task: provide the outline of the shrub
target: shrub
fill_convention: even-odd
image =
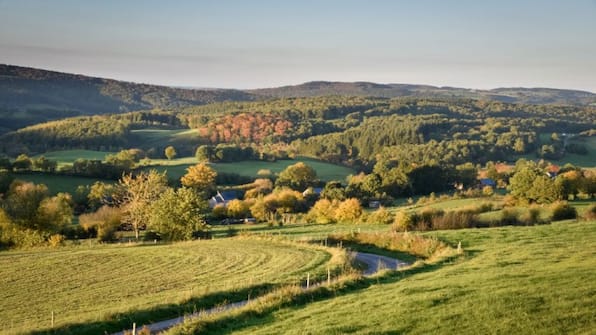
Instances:
[[[97,212],[80,215],[79,220],[80,224],[86,231],[91,232],[95,231],[97,235],[97,240],[104,242],[115,240],[115,234],[121,223],[122,212],[119,208],[107,206],[103,206],[96,211]]]
[[[596,204],[591,204],[587,209],[584,215],[584,218],[587,220],[595,220],[596,218]]]
[[[517,210],[513,209],[506,208],[502,210],[501,215],[500,224],[503,225],[514,225],[518,223],[517,217],[518,215]]]
[[[466,211],[450,211],[432,218],[432,229],[458,229],[474,227],[478,221],[477,216],[473,213]]]
[[[345,200],[340,203],[336,210],[335,215],[335,219],[338,221],[352,221],[356,220],[361,216],[363,211],[360,203],[358,199],[354,198],[350,198]]]
[[[331,201],[324,198],[317,201],[310,210],[307,215],[307,219],[311,222],[322,224],[334,223],[335,219],[335,209],[337,206],[337,201],[335,200]]]
[[[441,209],[429,208],[424,208],[418,215],[418,219],[416,223],[417,230],[428,230],[432,228],[432,223],[435,218],[443,216],[445,212]]]
[[[64,235],[58,234],[53,234],[55,235],[51,235],[48,240],[48,244],[52,247],[57,247],[63,245],[65,239]]]
[[[493,190],[492,186],[487,185],[482,188],[482,194],[485,196],[492,196],[494,194],[494,190]]]
[[[376,223],[391,224],[393,221],[393,216],[385,207],[381,206],[375,211],[370,214],[368,218],[368,222],[372,223]]]
[[[577,217],[577,211],[575,207],[571,206],[567,203],[563,202],[559,202],[552,205],[552,220],[555,221],[570,219],[576,219]]]
[[[532,225],[537,224],[541,222],[540,217],[540,209],[535,207],[530,207],[525,211],[521,214],[518,217],[519,222],[526,225]]]
[[[405,211],[400,211],[395,214],[394,221],[393,220],[392,230],[400,232],[411,230],[414,227],[415,221],[414,215]]]

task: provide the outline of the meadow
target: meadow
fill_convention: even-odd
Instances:
[[[596,324],[596,312],[594,308],[594,279],[596,275],[596,221],[586,222],[561,221],[549,225],[441,231],[424,234],[455,245],[460,242],[465,252],[457,258],[420,267],[382,274],[351,290],[318,296],[270,309],[253,307],[255,312],[237,313],[234,322],[228,322],[225,313],[207,320],[202,333],[233,334],[402,334],[587,334],[592,332]],[[173,329],[170,334],[187,333],[198,328],[200,323],[191,321],[183,327]]]
[[[60,151],[56,151],[46,152],[37,156],[43,156],[48,159],[57,161],[59,165],[69,163],[67,164],[72,164],[75,160],[79,159],[94,160],[104,160],[106,155],[113,154],[115,152],[111,152],[88,150],[64,150]]]
[[[57,175],[40,173],[21,173],[15,174],[15,178],[21,180],[38,184],[45,184],[48,188],[50,194],[56,194],[60,192],[66,192],[74,196],[78,187],[79,186],[91,185],[96,182],[101,181],[107,183],[113,183],[116,181],[108,180],[102,180],[95,178],[72,176]]]
[[[303,157],[298,157],[294,160],[279,160],[274,162],[258,161],[244,161],[229,163],[210,163],[210,166],[219,173],[240,174],[238,175],[257,178],[259,170],[269,170],[273,173],[279,173],[289,166],[301,161],[312,167],[317,173],[318,178],[324,181],[337,180],[344,181],[348,175],[356,173],[351,168],[324,162],[309,158]],[[154,159],[150,160],[149,164],[156,165],[149,168],[154,168],[161,172],[166,170],[169,179],[178,179],[184,175],[188,167],[197,163],[197,161],[193,156],[169,160],[165,159]]]
[[[331,262],[331,267],[337,260],[329,252],[315,247],[261,239],[234,238],[228,239],[196,241],[173,244],[72,246],[55,249],[44,248],[26,251],[8,251],[0,253],[0,298],[2,305],[0,312],[0,333],[21,333],[50,329],[52,312],[55,317],[54,327],[60,332],[83,333],[102,333],[106,330],[117,331],[130,326],[131,322],[156,321],[220,304],[229,299],[245,300],[247,296],[280,284],[297,283],[308,273],[324,273]]]

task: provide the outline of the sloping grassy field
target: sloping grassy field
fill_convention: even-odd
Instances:
[[[55,194],[61,192],[66,192],[74,195],[78,186],[81,185],[91,185],[97,181],[101,181],[107,183],[116,183],[112,180],[103,180],[94,178],[71,176],[58,175],[39,173],[20,173],[15,175],[15,178],[21,180],[31,182],[38,184],[44,184],[48,187],[50,194]]]
[[[246,299],[247,295],[254,294],[261,288],[284,283],[293,283],[303,278],[306,272],[325,272],[331,256],[328,252],[311,247],[266,240],[238,238],[188,242],[169,245],[121,245],[79,246],[28,251],[9,251],[0,253],[0,333],[19,333],[50,328],[52,311],[55,316],[55,327],[66,333],[68,324],[88,324],[88,328],[75,329],[70,333],[103,333],[105,329],[102,323],[123,320],[126,327],[145,318],[154,321],[179,315],[185,309],[200,308],[214,304],[220,304],[236,295],[238,300]],[[124,328],[112,328],[111,332]],[[188,306],[190,301],[196,307]],[[187,306],[182,309],[179,304]]]
[[[225,324],[212,332],[222,334],[403,334],[592,334],[596,324],[596,221],[576,223],[565,221],[543,226],[492,228],[427,233],[456,245],[460,240],[466,254],[452,262],[426,267],[424,271],[407,271],[383,278],[368,287],[320,301],[283,308],[260,317],[246,318],[238,322]]]
[[[354,170],[347,167],[342,166],[306,158],[298,158],[294,160],[280,160],[275,162],[255,161],[244,161],[229,163],[211,163],[211,167],[219,173],[224,173],[237,174],[250,177],[258,177],[258,170],[269,170],[273,173],[279,173],[290,165],[296,164],[301,161],[312,167],[317,173],[318,178],[325,181],[334,180],[344,181],[348,175],[354,174]],[[159,166],[151,167],[161,172],[165,170],[170,179],[178,179],[185,174],[188,167],[197,163],[195,157],[183,157],[185,158],[174,159],[169,161],[165,159],[153,159],[149,162]]]

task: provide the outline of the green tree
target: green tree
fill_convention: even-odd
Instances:
[[[212,146],[208,145],[202,145],[197,148],[195,152],[195,156],[199,162],[208,162],[212,160],[214,153],[214,149]]]
[[[314,185],[317,180],[317,176],[316,172],[313,168],[302,162],[297,163],[289,166],[284,170],[280,173],[275,183],[277,187],[278,186],[284,186],[289,187],[295,190],[303,191],[308,187]]]
[[[171,160],[176,157],[177,153],[174,147],[173,146],[169,146],[165,148],[165,155],[168,160]]]
[[[87,197],[89,206],[92,209],[96,209],[103,205],[113,205],[113,195],[116,189],[114,184],[97,181],[90,187]]]
[[[25,154],[20,154],[15,160],[13,163],[13,169],[17,171],[19,171],[30,170],[32,166],[32,162],[30,158]]]
[[[513,175],[509,181],[509,188],[511,195],[520,200],[527,201],[532,200],[529,198],[530,190],[532,189],[534,181],[541,175],[544,173],[535,163],[531,161],[520,160],[516,163],[516,167]]]
[[[188,240],[192,238],[194,233],[206,230],[207,226],[203,216],[208,210],[208,204],[191,188],[182,187],[175,190],[171,188],[167,188],[155,202],[151,206],[148,228],[158,233],[163,240],[171,241]]]

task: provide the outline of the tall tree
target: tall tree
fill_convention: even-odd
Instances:
[[[169,188],[152,204],[149,219],[149,228],[155,231],[160,235],[162,239],[169,241],[188,240],[192,238],[194,233],[205,230],[207,227],[204,216],[208,209],[206,201],[199,196],[193,189],[184,187],[176,189]]]
[[[317,176],[316,172],[313,168],[302,162],[297,163],[289,166],[284,170],[280,173],[276,181],[276,186],[286,186],[291,188],[295,190],[304,191],[308,187],[314,185],[317,180]]]
[[[140,229],[149,221],[150,205],[158,199],[162,193],[168,189],[167,184],[167,179],[165,172],[160,174],[155,169],[148,172],[143,172],[135,176],[131,174],[125,175],[120,179],[114,198],[116,203],[120,204],[123,211],[122,221],[131,225],[135,233],[135,237],[138,239]]]

